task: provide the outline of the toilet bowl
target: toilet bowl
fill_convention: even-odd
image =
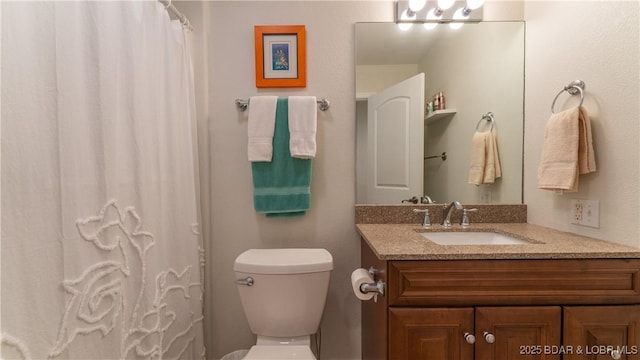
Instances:
[[[257,335],[257,341],[244,359],[316,359],[310,347],[310,336],[317,332],[326,302],[330,273],[333,268],[333,260],[331,255],[326,249],[251,249],[244,252],[237,257],[234,264],[234,270],[236,274],[236,282],[244,312],[252,332]]]

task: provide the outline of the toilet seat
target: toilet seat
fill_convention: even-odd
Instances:
[[[249,351],[243,359],[248,360],[266,359],[281,360],[293,359],[298,360],[317,360],[308,346],[296,345],[254,345]]]

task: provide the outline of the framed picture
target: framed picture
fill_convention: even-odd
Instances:
[[[304,25],[278,25],[274,26],[254,26],[255,50],[256,87],[260,88],[279,87],[306,87],[306,54],[305,29]]]

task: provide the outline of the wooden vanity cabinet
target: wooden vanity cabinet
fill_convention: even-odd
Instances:
[[[608,359],[612,358],[607,348],[601,348],[601,346],[612,346],[612,350],[619,350],[621,359],[640,359],[640,306],[590,306],[586,307],[564,307],[564,343],[568,345],[575,344],[584,344],[585,348],[584,355],[577,354],[574,350],[572,354],[567,354],[564,359],[574,360],[587,358]]]
[[[613,359],[606,346],[620,348],[620,359],[640,359],[640,259],[486,260],[453,260],[387,261],[378,259],[363,240],[361,266],[367,268],[372,266],[379,270],[375,278],[386,282],[386,293],[376,301],[362,302],[362,359],[445,359],[449,360],[568,359]]]
[[[547,306],[543,307],[489,307],[467,308],[416,308],[390,307],[389,312],[389,359],[448,359],[457,360],[488,359],[509,359],[528,358],[523,355],[534,355],[537,351],[532,347],[520,344],[538,344],[542,347],[561,343],[561,308],[556,306]],[[557,355],[543,357],[547,359],[560,359]]]
[[[454,360],[473,359],[474,347],[466,343],[460,334],[468,333],[473,334],[474,322],[474,308],[410,308],[394,307],[389,309],[389,359],[450,359]]]

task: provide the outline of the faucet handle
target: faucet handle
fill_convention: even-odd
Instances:
[[[422,224],[423,227],[431,227],[431,223],[429,209],[413,209],[413,212],[418,213],[424,213],[424,216]]]
[[[476,208],[473,208],[469,209],[463,209],[461,224],[463,227],[468,226],[470,226],[469,214],[467,213],[472,212],[476,212],[479,210]]]

